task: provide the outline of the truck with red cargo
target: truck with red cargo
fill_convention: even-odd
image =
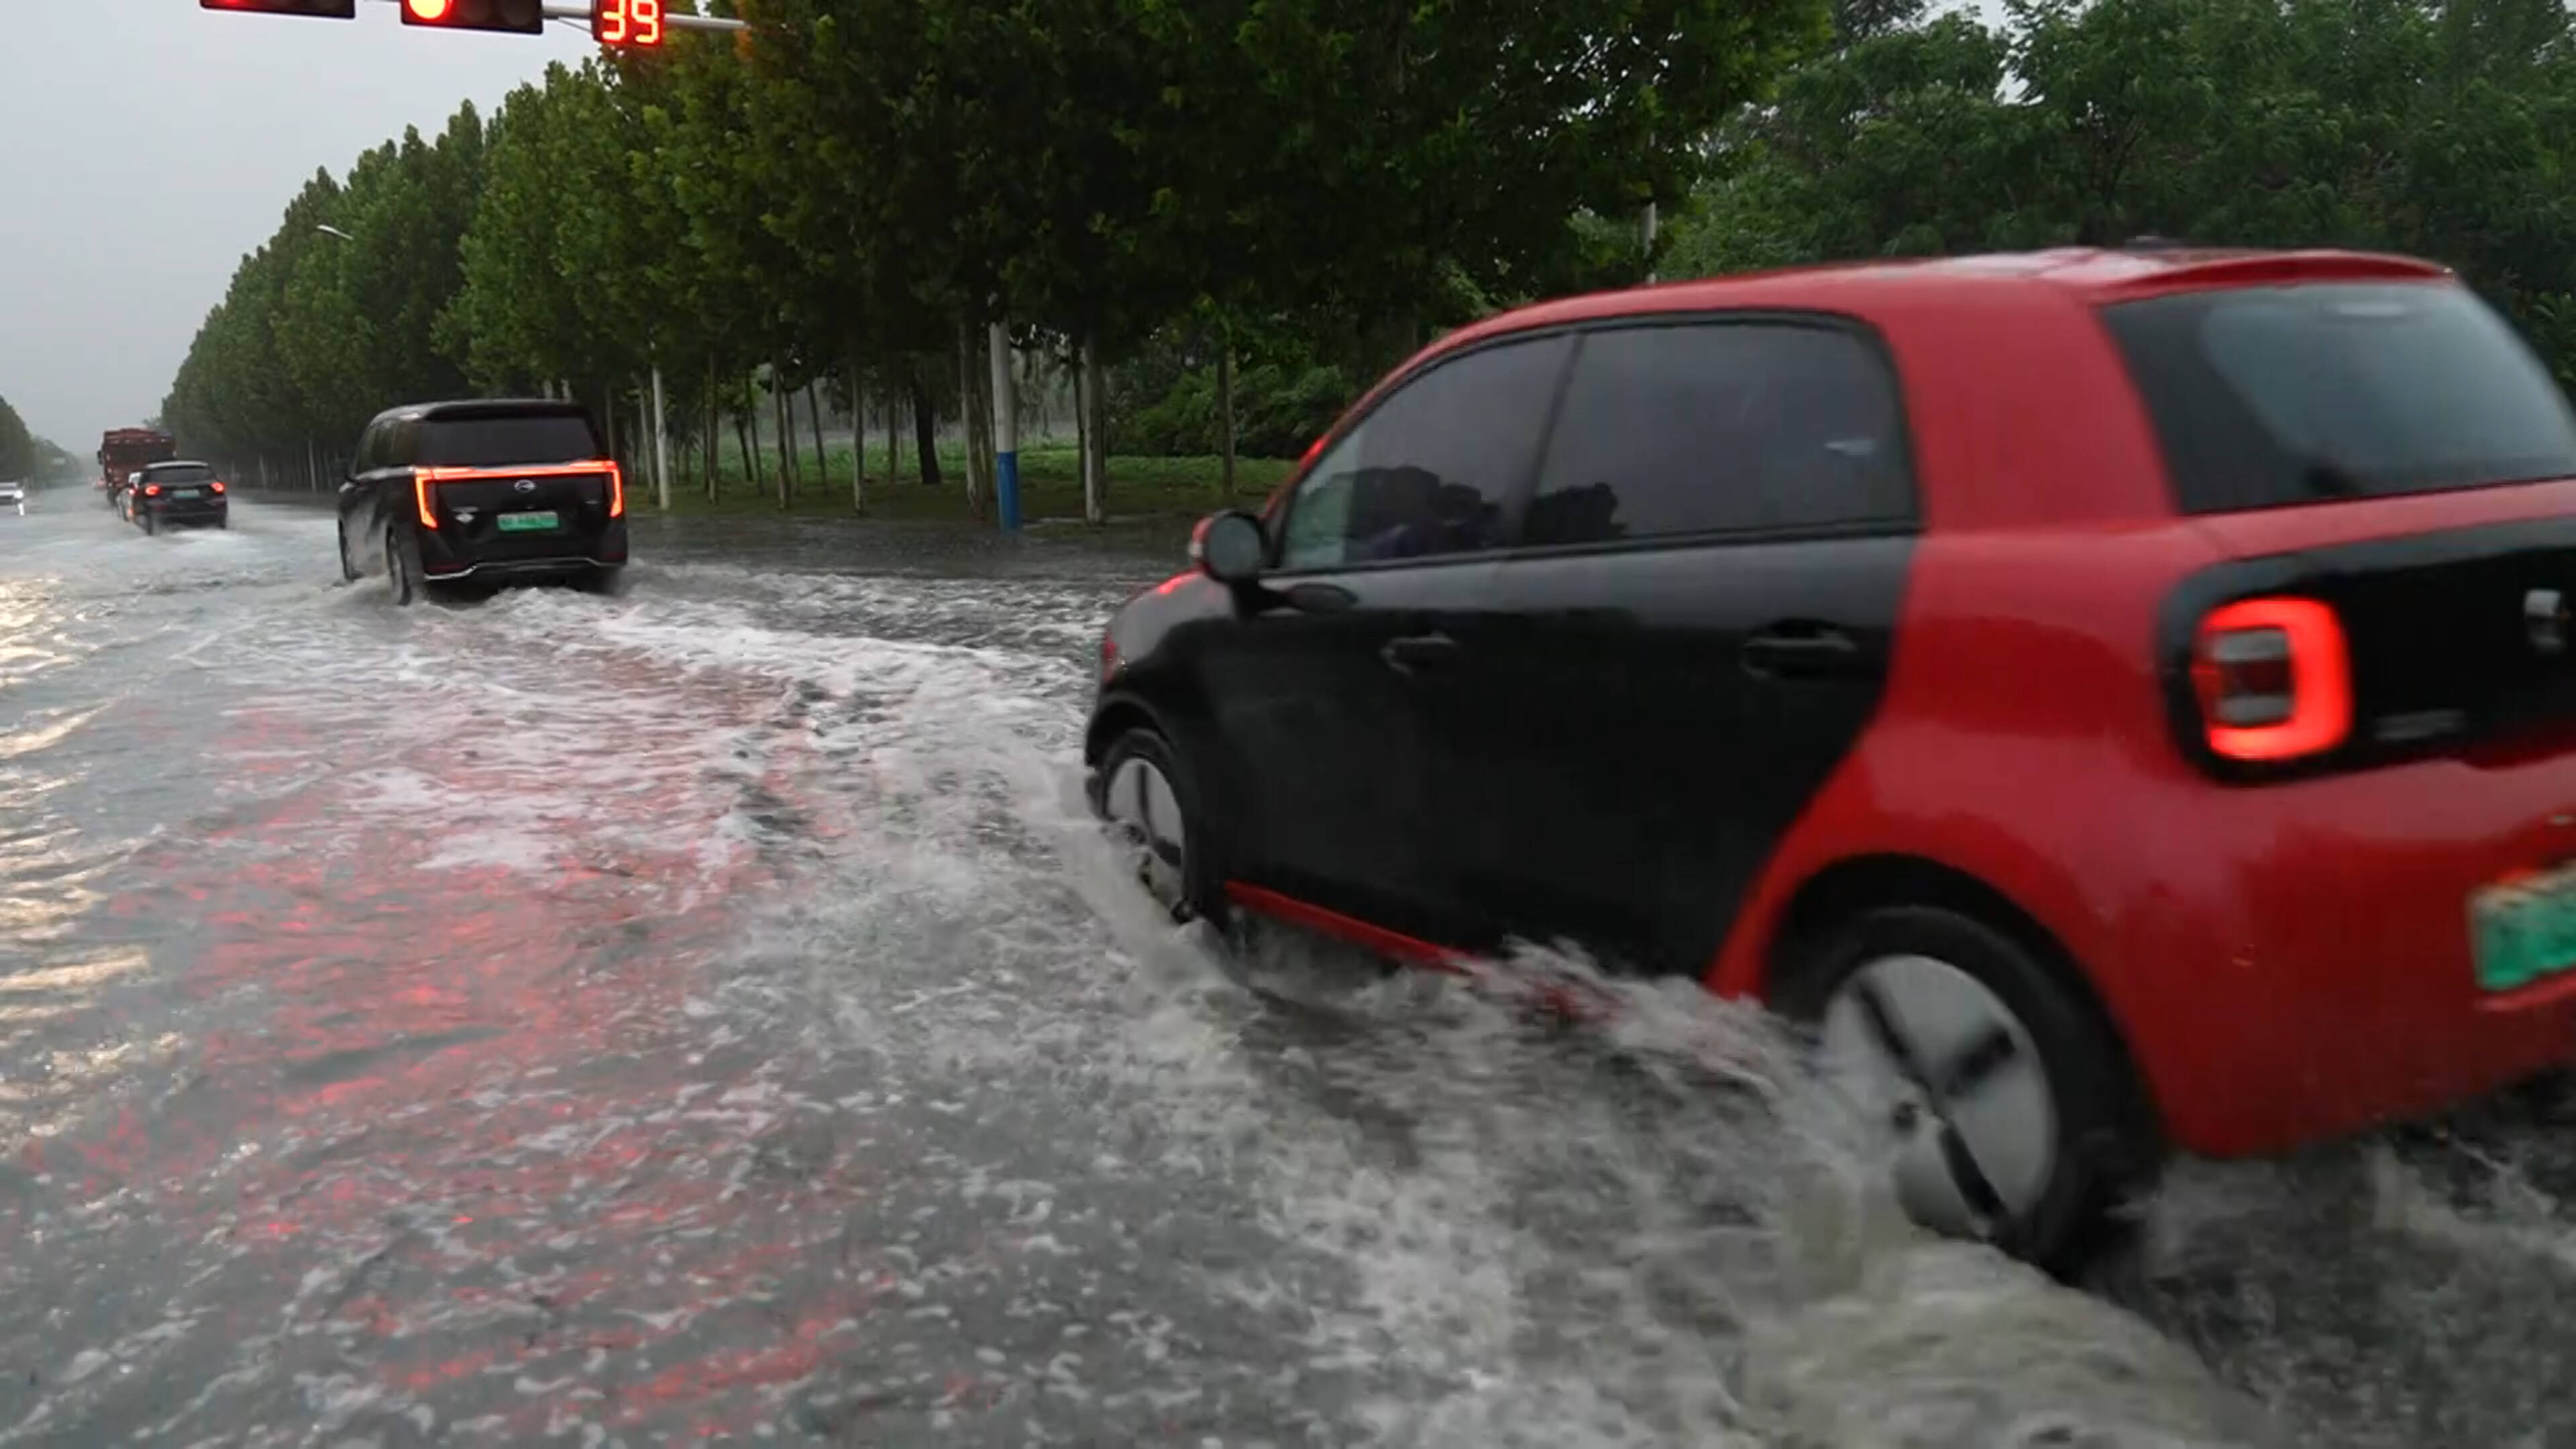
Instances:
[[[125,479],[149,464],[176,458],[177,451],[173,437],[167,432],[146,428],[122,428],[105,431],[97,457],[101,470],[99,486],[111,508],[119,505]]]

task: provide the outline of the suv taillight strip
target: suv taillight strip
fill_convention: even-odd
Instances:
[[[2212,610],[2195,630],[2190,672],[2206,740],[2213,753],[2236,761],[2275,762],[2317,755],[2340,746],[2350,736],[2353,706],[2348,647],[2342,625],[2330,606],[2312,598],[2276,597],[2241,600]]]
[[[518,466],[416,466],[412,470],[418,519],[424,527],[435,528],[439,525],[430,502],[430,484],[470,480],[489,480],[593,474],[606,474],[609,484],[608,517],[621,517],[625,511],[621,467],[612,459],[598,459],[568,463]]]

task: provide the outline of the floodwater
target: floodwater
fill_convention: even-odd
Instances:
[[[1973,1246],[1922,1242],[1871,1199],[1857,1137],[1764,1024],[1682,988],[1630,987],[1616,1024],[1573,1028],[1518,1008],[1524,986],[1583,964],[1532,953],[1469,981],[1383,975],[1313,944],[1268,937],[1237,951],[1157,923],[1083,813],[1075,757],[1100,620],[1169,562],[1063,536],[1012,542],[818,522],[646,522],[622,597],[538,590],[398,611],[379,580],[339,584],[325,513],[243,503],[229,532],[144,537],[71,488],[0,527],[0,1445],[740,1442],[983,1445],[2495,1445],[2576,1443],[2559,1136],[2541,1105],[2284,1167],[2189,1168],[2152,1213],[2143,1255],[2087,1294],[2049,1284]]]

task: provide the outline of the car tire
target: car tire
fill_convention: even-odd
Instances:
[[[343,583],[355,583],[362,577],[362,573],[349,548],[348,520],[344,517],[337,521],[335,529],[335,541],[341,578]]]
[[[396,605],[407,607],[418,601],[424,593],[421,564],[417,552],[417,541],[411,538],[397,525],[388,525],[385,533],[384,556],[392,597]]]
[[[2118,1208],[2147,1176],[2152,1134],[2126,1053],[2088,992],[2014,936],[1970,915],[1936,906],[1899,906],[1863,911],[1794,945],[1772,1003],[1781,1014],[1813,1031],[1820,1067],[1858,1106],[1883,1147],[1898,1201],[1915,1222],[1937,1233],[1979,1239],[2061,1277],[2080,1273],[2115,1243]]]
[[[140,513],[140,525],[143,531],[148,536],[156,534],[158,530],[157,517],[147,509]]]
[[[1130,729],[1110,743],[1088,785],[1092,807],[1122,847],[1136,851],[1139,883],[1178,925],[1198,918],[1220,923],[1224,916],[1223,878],[1214,839],[1201,806],[1193,774],[1165,737],[1148,727]]]

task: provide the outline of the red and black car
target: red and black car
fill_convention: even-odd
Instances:
[[[1486,949],[1509,938],[1584,941],[1612,966],[1693,976],[1813,1025],[1887,1127],[1899,1194],[1918,1219],[2060,1264],[2172,1154],[2265,1155],[2480,1095],[2566,1062],[2576,1044],[2576,411],[2514,330],[2444,269],[2395,256],[2166,250],[2059,252],[1805,270],[1672,285],[1533,306],[1457,332],[1406,364],[1340,421],[1263,516],[1226,512],[1201,524],[1191,571],[1129,602],[1109,625],[1085,751],[1098,807],[1145,850],[1145,877],[1178,914],[1263,911],[1421,959]]]
[[[391,409],[370,422],[353,454],[352,475],[339,487],[338,548],[343,579],[356,581],[372,558],[381,560],[398,603],[408,605],[429,590],[472,582],[569,581],[600,590],[613,587],[628,557],[623,471],[606,453],[589,413],[577,403],[531,399],[438,402]]]

